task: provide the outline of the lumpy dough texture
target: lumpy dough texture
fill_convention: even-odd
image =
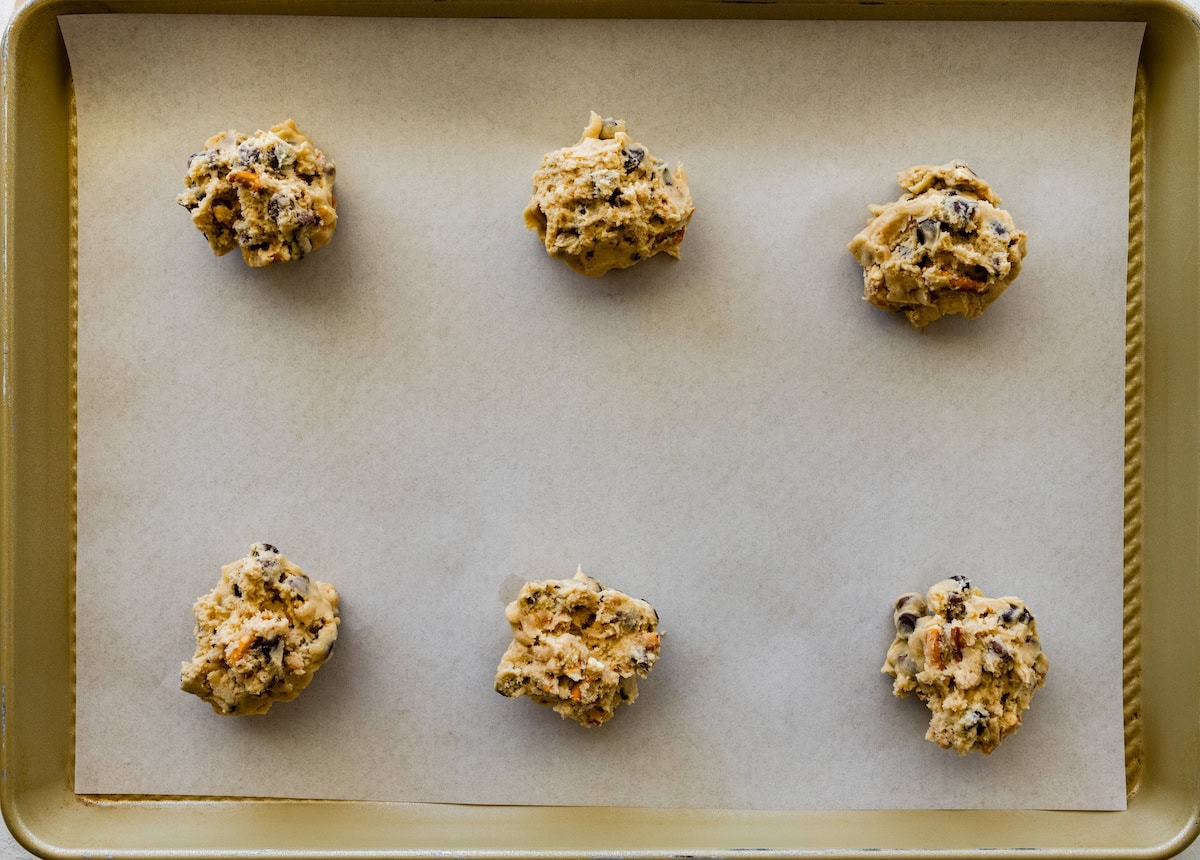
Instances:
[[[1004,738],[1020,726],[1023,712],[1028,709],[1033,692],[1044,683],[1049,663],[1040,646],[1034,616],[1020,599],[1013,597],[987,598],[964,577],[958,576],[936,583],[924,598],[915,592],[901,596],[893,608],[897,634],[881,671],[894,677],[893,694],[902,697],[912,693],[924,701],[933,715],[925,738],[962,755],[975,748],[989,755]]]
[[[499,664],[494,688],[507,698],[525,695],[584,726],[596,727],[611,719],[619,703],[634,703],[638,694],[636,677],[646,677],[660,656],[657,612],[648,603],[602,585],[579,570],[573,579],[527,582],[516,600],[507,607],[506,616],[513,630],[513,640]]]
[[[193,607],[197,645],[192,661],[181,666],[181,689],[208,701],[218,714],[265,714],[274,702],[295,699],[329,656],[339,630],[338,594],[332,585],[312,580],[268,543],[255,543],[247,557],[222,567],[221,579],[213,591],[199,599]]]
[[[546,154],[533,178],[533,193],[524,214],[526,226],[537,231],[548,253],[585,275],[600,276],[613,269],[625,268],[661,252],[677,258],[694,207],[682,164],[673,171],[628,136],[625,121],[603,119],[594,112],[578,144]]]
[[[872,216],[865,229],[852,240],[848,248],[864,269],[864,299],[881,309],[903,312],[913,326],[922,327],[943,316],[957,314],[970,318],[978,317],[1018,275],[1026,247],[1026,234],[1016,228],[990,187],[962,161],[937,166],[917,166],[898,174],[898,183],[907,192],[891,204],[869,206]]]
[[[254,268],[299,259],[331,241],[337,221],[334,191],[335,168],[307,137],[298,130],[291,119],[251,136],[232,130],[214,136],[205,143],[205,151],[190,156],[185,191],[177,197],[178,203],[188,209],[197,228],[204,234],[216,255],[221,256],[238,247],[246,263]]]

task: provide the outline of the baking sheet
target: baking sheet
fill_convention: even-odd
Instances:
[[[1124,808],[1121,623],[1124,312],[1129,116],[1141,25],[663,21],[368,20],[151,16],[63,17],[79,114],[79,491],[76,790],[83,793],[166,793],[503,803],[773,808],[901,807]],[[1036,610],[1052,670],[1023,727],[992,756],[961,759],[922,740],[926,716],[919,702],[895,700],[879,667],[889,640],[891,599],[953,573],[966,573],[989,594],[1018,593]],[[861,302],[861,272],[844,249],[872,203],[894,198],[896,170],[962,156],[993,184],[1031,240],[1024,274],[981,321],[946,320],[921,333]],[[190,605],[253,540],[268,540],[343,595],[343,627],[336,654],[301,699],[252,720],[222,718],[177,689],[178,664],[192,653]],[[657,259],[593,283],[546,257],[519,217],[540,154],[576,139],[590,109],[624,118],[656,156],[685,162],[698,208],[679,263]],[[602,730],[587,732],[530,703],[497,697],[490,678],[509,637],[502,610],[525,578],[568,577],[578,564],[607,583],[652,601],[661,614],[665,653],[635,704]],[[251,272],[234,256],[215,259],[174,202],[189,153],[225,127],[253,131],[291,115],[338,164],[339,229],[333,244],[297,265]]]

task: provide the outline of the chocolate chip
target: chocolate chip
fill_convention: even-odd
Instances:
[[[623,165],[626,173],[630,173],[640,165],[645,156],[645,152],[641,147],[633,146],[627,149],[622,151],[623,161]]]
[[[1009,651],[999,642],[993,639],[988,644],[989,651],[995,654],[1003,660],[1007,661],[1013,659]]]
[[[274,170],[278,171],[280,168],[280,159],[278,151],[276,147],[272,147],[267,153],[267,161],[269,166]]]
[[[955,575],[949,578],[954,581],[959,583],[964,590],[970,588],[970,584],[969,580],[966,576],[962,575]]]
[[[995,220],[988,221],[988,226],[995,235],[1002,238],[1008,234],[1007,228],[1000,222]]]
[[[962,618],[965,614],[965,605],[961,594],[954,593],[947,597],[945,614],[948,619],[953,620]]]
[[[235,582],[232,587],[232,591],[235,597],[240,598],[242,597],[242,593],[238,585]]]
[[[964,273],[966,277],[979,282],[986,282],[989,276],[987,269],[981,266],[975,265],[967,267]]]
[[[903,613],[897,617],[895,621],[897,632],[903,635],[911,634],[915,628],[915,624],[917,623],[917,619],[915,615],[911,613]]]
[[[260,151],[250,143],[247,142],[239,145],[237,154],[238,160],[244,165],[251,165],[259,163],[262,157]]]
[[[616,188],[606,201],[611,205],[616,206],[620,205],[625,202],[622,195],[621,188]]]
[[[673,186],[673,182],[669,167],[664,167],[662,173],[662,177],[665,184],[669,186]]]
[[[916,229],[916,235],[919,244],[924,245],[930,244],[938,239],[941,231],[939,222],[933,219],[925,219],[918,222]]]
[[[976,203],[966,198],[956,198],[950,203],[952,212],[960,219],[964,221],[970,221],[973,217],[977,207]]]
[[[1032,616],[1026,608],[1011,603],[1008,609],[1000,617],[1001,622],[1008,624],[1019,622],[1025,622],[1032,620]]]

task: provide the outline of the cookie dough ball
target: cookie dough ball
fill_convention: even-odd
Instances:
[[[528,229],[536,229],[548,253],[588,276],[600,276],[612,269],[626,268],[663,251],[676,258],[694,207],[682,165],[672,170],[629,137],[624,120],[603,119],[594,112],[578,144],[546,154],[533,178],[534,191],[523,216]]]
[[[919,593],[903,594],[894,605],[894,621],[897,632],[881,671],[894,677],[893,694],[902,697],[912,693],[925,702],[933,715],[925,738],[963,754],[975,748],[989,755],[1004,738],[1016,730],[1035,690],[1044,683],[1049,663],[1042,651],[1033,615],[1021,600],[1015,597],[987,598],[962,575],[936,583],[923,599]]]
[[[1026,234],[1016,228],[987,183],[974,174],[964,162],[958,161],[939,166],[918,166],[897,175],[899,183],[906,192],[895,203],[869,206],[872,216],[865,229],[852,240],[848,248],[864,269],[864,298],[881,309],[903,312],[913,326],[921,327],[945,315],[958,314],[971,319],[979,316],[1018,275],[1026,249]]]
[[[495,690],[508,698],[525,695],[586,727],[599,726],[611,719],[619,703],[633,703],[638,696],[636,677],[646,677],[661,653],[657,612],[646,602],[605,587],[579,570],[574,579],[527,582],[516,600],[507,607],[506,616],[514,636],[497,669]]]
[[[188,209],[197,228],[205,235],[215,254],[219,256],[239,247],[246,263],[254,268],[299,259],[330,242],[337,224],[336,203],[333,191],[335,168],[307,137],[298,130],[291,119],[265,132],[261,130],[251,137],[236,131],[228,131],[208,139],[205,151],[190,156],[185,192],[179,195],[176,202]]]
[[[331,584],[314,581],[270,544],[255,543],[247,557],[222,567],[221,579],[213,591],[199,599],[194,606],[197,647],[192,661],[181,665],[181,689],[208,701],[217,714],[265,714],[274,702],[294,699],[311,681],[314,674],[328,658],[336,639],[339,625],[338,594]]]

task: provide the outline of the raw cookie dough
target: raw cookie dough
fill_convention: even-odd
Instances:
[[[624,120],[602,119],[594,111],[579,143],[546,154],[533,178],[534,191],[523,216],[528,229],[536,229],[548,253],[585,275],[600,276],[612,269],[626,268],[663,251],[676,258],[694,207],[682,164],[673,171],[629,137]]]
[[[185,190],[176,201],[188,209],[197,228],[205,235],[215,254],[219,256],[239,247],[246,263],[254,268],[301,258],[330,241],[337,225],[336,202],[333,191],[335,168],[290,119],[266,132],[260,130],[252,137],[233,130],[213,136],[205,143],[205,151],[190,156]]]
[[[197,647],[192,661],[181,665],[181,689],[209,702],[217,714],[265,714],[274,702],[295,699],[329,656],[339,629],[338,594],[331,584],[313,581],[270,544],[255,543],[247,557],[222,567],[221,579],[213,591],[199,599],[194,606]]]
[[[1018,275],[1026,249],[1026,234],[1015,227],[1008,212],[998,208],[1000,201],[983,181],[961,160],[938,166],[917,166],[898,174],[898,182],[907,191],[895,203],[869,206],[872,217],[866,228],[852,240],[848,248],[864,269],[864,298],[881,309],[903,312],[913,326],[922,327],[944,315],[959,314],[971,319],[980,315]]]
[[[611,719],[620,702],[634,703],[638,695],[636,676],[646,677],[661,653],[657,613],[648,603],[604,586],[584,574],[581,567],[573,579],[528,582],[505,612],[514,636],[497,669],[495,690],[508,698],[525,695],[586,727],[598,726]]]
[[[933,712],[926,738],[963,755],[975,748],[989,755],[1003,739],[1019,727],[1034,691],[1044,683],[1049,663],[1040,646],[1034,617],[1020,599],[1013,597],[987,598],[962,575],[936,583],[923,599],[919,593],[903,594],[895,604],[894,619],[897,632],[881,671],[894,677],[893,694],[903,697],[913,691]]]

